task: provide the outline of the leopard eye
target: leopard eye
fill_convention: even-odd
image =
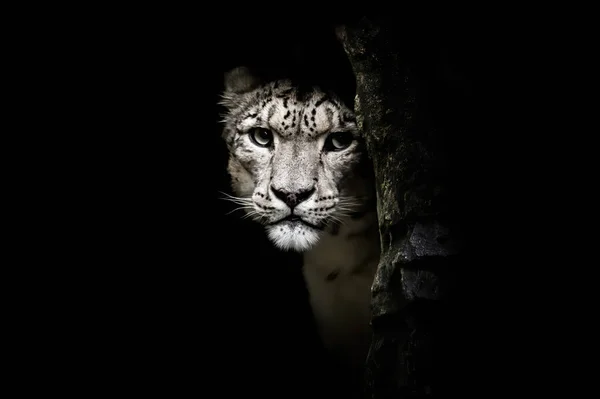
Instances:
[[[351,145],[354,140],[354,136],[349,132],[335,132],[330,134],[327,138],[323,149],[326,151],[340,151],[347,148]]]
[[[255,144],[261,147],[269,147],[273,141],[273,137],[272,133],[268,130],[263,128],[254,128],[249,132],[250,137]]]

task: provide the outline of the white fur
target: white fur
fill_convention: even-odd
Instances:
[[[302,225],[296,224],[288,223],[282,226],[271,226],[267,227],[268,238],[273,242],[275,246],[282,250],[293,250],[299,252],[303,252],[311,248],[318,242],[319,238],[318,232],[312,229],[303,227]]]

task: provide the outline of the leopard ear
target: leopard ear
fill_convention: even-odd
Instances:
[[[244,66],[240,66],[225,73],[225,93],[238,94],[242,94],[253,90],[259,86],[260,81],[250,70],[250,69]]]
[[[220,103],[221,104],[228,108],[233,108],[238,104],[239,96],[251,91],[258,87],[261,83],[259,78],[252,73],[249,68],[242,66],[233,69],[225,73],[224,80],[224,91]]]

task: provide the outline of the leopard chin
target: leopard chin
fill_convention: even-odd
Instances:
[[[318,242],[320,237],[319,232],[315,229],[306,225],[299,221],[285,221],[276,225],[268,226],[266,228],[268,237],[275,246],[280,249],[285,251],[306,252],[315,246]]]

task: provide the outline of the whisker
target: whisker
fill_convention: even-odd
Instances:
[[[257,220],[256,217],[258,214],[258,219],[265,217],[262,211],[260,211],[260,212],[255,210],[248,213],[241,218],[245,219],[248,218],[252,218],[253,220]]]
[[[336,206],[337,211],[338,210],[345,211],[352,211],[356,210],[359,206],[358,205],[356,206]]]
[[[220,198],[220,199],[231,202],[238,203],[252,203],[252,201],[250,200],[235,199],[227,198]]]
[[[338,198],[340,201],[349,200],[354,200],[363,201],[368,200],[369,197],[367,196],[344,196],[346,195],[338,197]]]
[[[338,204],[363,204],[366,202],[364,201],[357,200],[351,199],[348,199],[344,200],[338,200]]]
[[[253,202],[249,201],[233,201],[235,200],[223,199],[226,200],[235,204],[245,206],[252,206],[253,204]]]
[[[361,205],[365,203],[364,201],[352,200],[340,200],[339,202],[338,200],[338,205]]]
[[[328,214],[328,218],[333,221],[339,225],[345,225],[345,223],[341,218],[334,214],[330,214],[329,216]]]
[[[242,201],[251,201],[253,200],[249,197],[239,197],[226,193],[227,192],[217,191],[225,197],[221,197],[221,199],[222,199],[241,200]]]
[[[226,213],[226,215],[228,215],[236,211],[244,209],[253,209],[253,207],[251,206],[240,206],[242,207],[238,207]]]
[[[234,203],[240,205],[247,205],[249,206],[253,204],[253,200],[250,198],[237,197],[229,195],[225,193],[222,193],[227,196],[223,197],[219,197],[219,199]]]

